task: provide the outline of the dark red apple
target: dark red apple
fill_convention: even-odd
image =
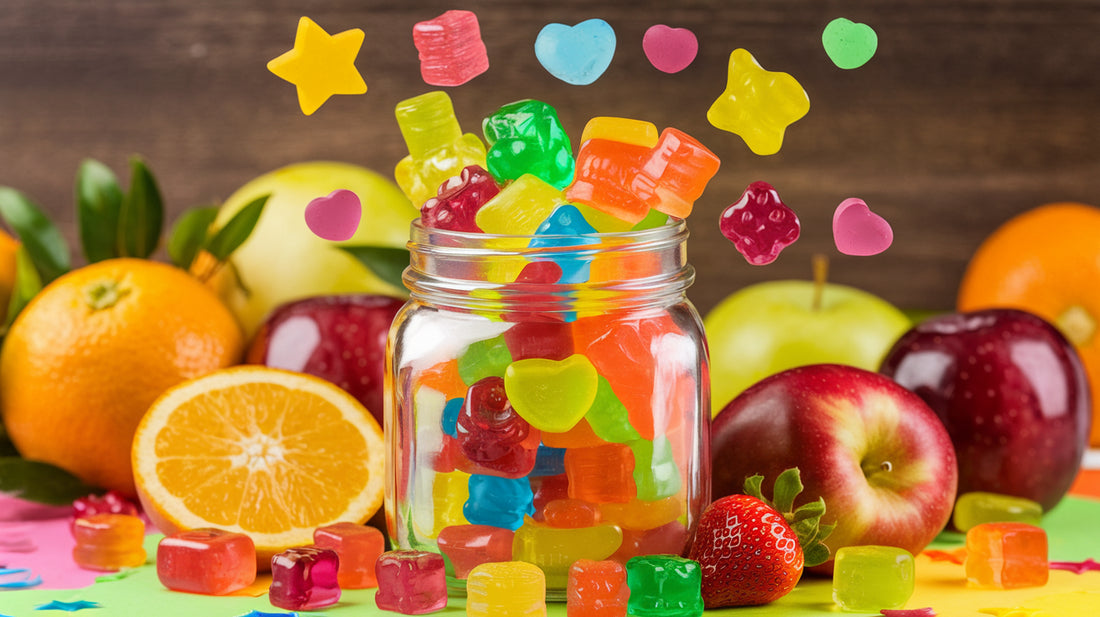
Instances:
[[[268,316],[251,344],[247,357],[247,362],[311,374],[332,382],[351,394],[368,409],[381,426],[383,409],[385,356],[387,335],[394,316],[404,303],[402,299],[380,295],[361,294],[311,297],[281,305]]]
[[[924,321],[903,335],[886,355],[880,371],[920,396],[941,418],[955,446],[959,468],[959,494],[980,490],[1029,498],[1049,510],[1065,495],[1078,471],[1088,443],[1091,408],[1089,386],[1078,355],[1060,331],[1036,315],[1013,309],[995,309],[937,316]]]
[[[827,507],[820,524],[837,524],[825,543],[833,554],[846,545],[885,545],[899,547],[917,554],[943,529],[951,514],[956,492],[956,463],[951,441],[942,423],[919,397],[879,374],[850,366],[819,364],[787,370],[760,381],[735,398],[713,419],[711,432],[713,497],[740,493],[746,477],[758,474],[774,479],[786,468],[798,467],[805,488],[796,505],[824,498]],[[831,573],[832,560],[811,570]]]

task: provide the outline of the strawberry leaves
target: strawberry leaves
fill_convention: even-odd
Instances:
[[[806,567],[812,567],[827,562],[830,557],[830,551],[823,541],[834,529],[836,525],[821,525],[820,521],[826,510],[826,506],[823,498],[793,509],[794,501],[804,488],[798,468],[784,470],[776,479],[773,488],[773,500],[767,499],[762,493],[763,475],[757,475],[747,478],[744,485],[745,493],[762,501],[777,510],[796,533],[803,551]]]

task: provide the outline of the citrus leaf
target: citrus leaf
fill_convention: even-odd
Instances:
[[[0,458],[5,457],[18,457],[19,454],[7,433],[2,423],[0,423]]]
[[[383,281],[399,289],[405,289],[401,274],[409,264],[409,251],[403,248],[357,245],[346,245],[337,247],[350,254]]]
[[[159,241],[163,223],[163,205],[159,189],[153,176],[140,158],[135,157],[131,161],[131,186],[122,201],[119,219],[120,255],[145,259],[155,251]]]
[[[0,215],[19,238],[29,255],[44,283],[50,282],[70,269],[70,253],[68,245],[61,233],[36,205],[20,192],[7,187],[0,187]]]
[[[79,167],[75,182],[75,194],[79,232],[83,253],[89,263],[105,260],[119,256],[119,219],[123,198],[123,194],[115,175],[108,167],[93,159],[86,159]]]
[[[231,254],[245,242],[254,229],[262,213],[270,195],[264,195],[251,201],[233,216],[222,228],[218,230],[205,247],[218,261],[226,261]]]
[[[210,226],[214,221],[218,212],[218,206],[207,206],[186,209],[176,221],[169,235],[166,248],[170,259],[176,266],[185,269],[189,269],[198,252],[206,242],[207,234]]]
[[[16,273],[7,311],[4,327],[5,333],[17,316],[26,305],[42,288],[42,282],[25,246],[20,246],[16,253]]]
[[[97,488],[87,485],[68,472],[47,463],[14,457],[0,458],[0,492],[25,500],[52,505],[65,505],[80,497],[93,493],[100,492]]]

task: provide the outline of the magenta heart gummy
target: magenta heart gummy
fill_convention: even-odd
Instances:
[[[739,201],[726,208],[720,217],[720,228],[723,235],[732,242],[751,265],[765,265],[774,261],[782,250],[797,240],[800,234],[800,222],[795,213],[781,201],[775,188],[766,182],[758,181],[749,185]]]
[[[482,231],[475,222],[477,211],[488,201],[500,192],[500,188],[488,171],[477,165],[471,165],[464,168],[459,175],[451,178],[439,187],[437,196],[429,199],[421,206],[421,222],[425,227],[455,231],[478,233]]]
[[[834,212],[833,223],[834,240],[838,250],[843,254],[857,256],[870,256],[883,252],[892,244],[893,238],[892,228],[886,220],[871,211],[863,200],[856,198],[850,198],[843,201]]]
[[[304,214],[306,224],[313,233],[323,239],[333,241],[345,241],[353,237],[358,228],[361,218],[361,202],[357,194],[347,189],[337,189],[327,196],[314,199],[307,205]]]

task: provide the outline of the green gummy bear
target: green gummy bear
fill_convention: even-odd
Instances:
[[[638,440],[642,437],[630,423],[628,411],[612,389],[610,384],[606,378],[599,376],[595,399],[585,416],[594,433],[603,440],[615,443],[626,443]]]
[[[625,565],[630,596],[628,602],[628,615],[643,617],[701,617],[704,612],[704,604],[701,594],[701,566],[697,561],[670,555],[649,555],[633,557]]]
[[[459,376],[465,385],[470,386],[484,378],[492,376],[503,377],[506,369],[512,362],[513,358],[507,346],[503,334],[492,338],[474,342],[457,358],[457,367]]]
[[[500,182],[517,179],[524,174],[535,175],[556,188],[563,189],[572,183],[575,167],[570,141],[553,107],[538,100],[523,100],[505,105],[484,120],[483,129],[487,141],[490,146],[487,155],[487,170]]]

